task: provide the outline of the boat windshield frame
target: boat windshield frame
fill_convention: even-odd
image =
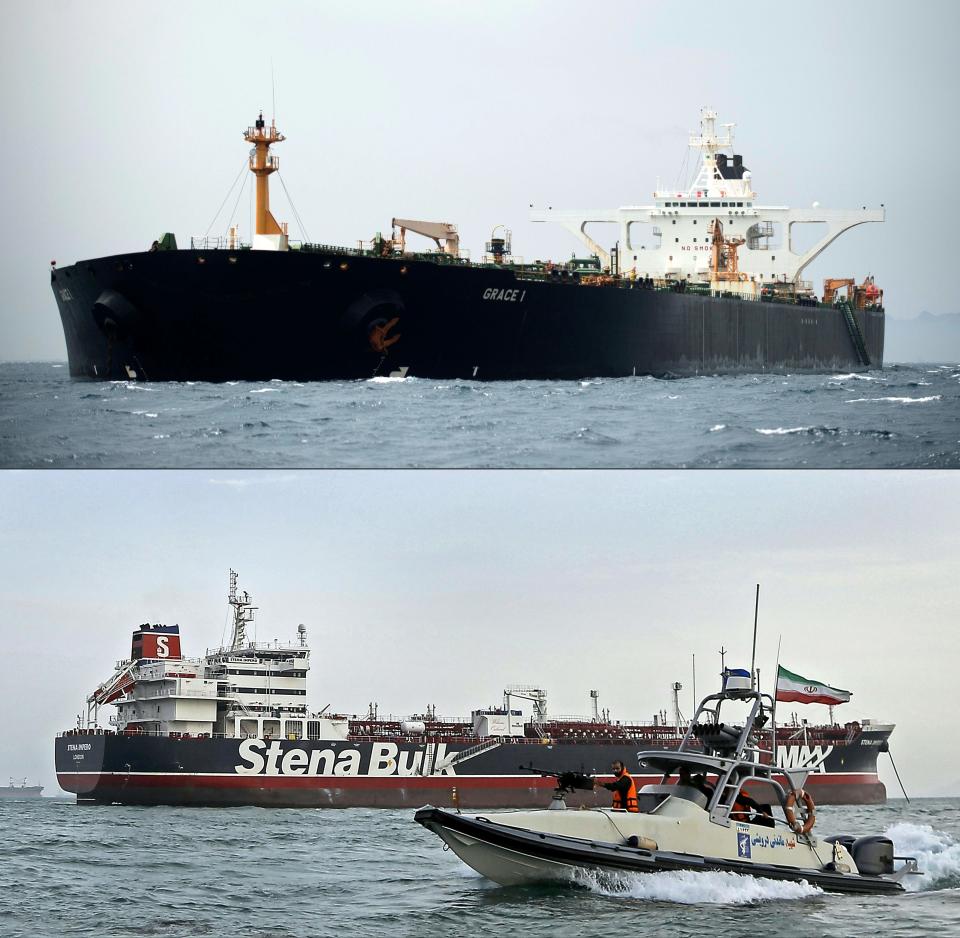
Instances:
[[[733,822],[730,816],[741,790],[750,783],[769,785],[781,807],[785,809],[788,792],[773,775],[785,776],[794,791],[801,790],[809,774],[807,769],[787,769],[776,766],[776,728],[772,716],[776,702],[769,696],[753,689],[709,695],[702,700],[677,750],[651,750],[637,752],[637,758],[641,767],[659,771],[662,777],[657,788],[667,785],[670,775],[678,775],[681,767],[686,767],[690,774],[716,775],[717,781],[706,808],[712,822],[729,827]],[[725,728],[719,716],[724,700],[753,700],[750,712],[742,727]],[[691,745],[701,740],[696,729],[698,727],[724,729],[730,740],[729,748],[711,750],[708,739],[702,740],[704,750],[691,750]],[[756,731],[766,729],[767,721],[763,719],[765,702],[770,704],[771,717],[769,730],[774,741],[772,750],[762,750],[751,736]],[[771,756],[770,764],[760,763],[761,752]],[[733,730],[739,730],[734,744]],[[710,718],[702,723],[700,718],[705,715]]]

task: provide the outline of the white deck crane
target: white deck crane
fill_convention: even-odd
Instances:
[[[396,218],[392,218],[392,224],[394,231],[394,242],[398,244],[402,253],[405,249],[405,236],[407,230],[417,233],[434,240],[439,250],[454,257],[459,257],[459,236],[456,226],[447,222],[434,222]],[[398,240],[395,231],[399,226],[400,231]]]

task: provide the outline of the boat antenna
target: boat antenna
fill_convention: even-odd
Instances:
[[[779,679],[780,659],[780,653],[782,638],[782,633],[778,637],[777,654],[774,681],[773,708],[771,716],[772,732],[773,736],[772,745],[772,755],[774,764],[776,764],[777,758],[776,709],[777,711],[777,687]]]
[[[755,669],[756,641],[757,632],[758,612],[760,586],[758,583],[756,587],[755,610],[755,614],[753,632],[753,639],[751,663],[751,690],[756,690]]]
[[[695,652],[692,656],[692,686],[693,708],[694,715],[696,713],[697,707],[696,684],[696,673]]]

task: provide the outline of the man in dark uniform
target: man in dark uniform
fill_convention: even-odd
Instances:
[[[616,780],[610,783],[603,783],[594,778],[594,787],[602,787],[613,792],[613,808],[622,809],[632,813],[638,813],[639,811],[636,785],[631,775],[627,772],[623,763],[616,759],[611,766]]]

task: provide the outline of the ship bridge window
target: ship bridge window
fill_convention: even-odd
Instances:
[[[741,202],[737,202],[736,205],[736,207],[743,207],[743,203]]]
[[[710,205],[710,207],[720,207],[720,203],[718,202],[711,202]]]
[[[722,202],[721,205],[721,207],[728,207],[728,203],[726,202]]]

